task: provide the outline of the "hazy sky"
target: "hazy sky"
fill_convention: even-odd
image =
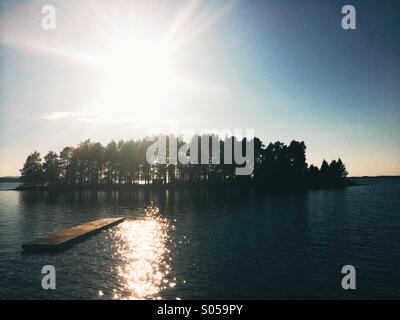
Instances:
[[[0,1],[0,175],[17,175],[28,153],[37,150],[43,154],[49,150],[60,151],[65,145],[74,145],[87,138],[104,143],[114,140],[142,137],[156,130],[251,128],[264,142],[302,140],[307,144],[307,163],[320,165],[321,161],[342,158],[351,175],[400,175],[400,11],[400,1],[277,0],[273,1],[127,1],[14,1]],[[355,5],[357,15],[357,30],[341,29],[341,7],[347,4]],[[56,10],[56,30],[44,30],[41,25],[42,5],[53,4]]]

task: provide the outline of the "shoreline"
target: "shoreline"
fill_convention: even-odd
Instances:
[[[107,191],[111,192],[120,191],[184,191],[213,191],[217,193],[227,191],[238,191],[244,193],[252,192],[269,194],[273,194],[277,193],[281,194],[298,192],[342,189],[353,186],[362,186],[367,184],[361,184],[351,180],[343,183],[327,185],[313,186],[309,186],[305,185],[301,186],[296,186],[291,188],[283,187],[261,187],[253,184],[237,185],[228,185],[224,184],[212,185],[207,184],[187,185],[183,184],[177,185],[153,185],[149,184],[143,185],[136,184],[128,185],[68,185],[42,186],[19,186],[13,189],[0,189],[3,191],[41,191],[60,192],[83,191]]]

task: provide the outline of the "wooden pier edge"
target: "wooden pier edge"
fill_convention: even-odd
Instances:
[[[103,230],[112,227],[126,219],[124,217],[114,217],[110,218],[104,218],[95,220],[69,228],[54,232],[35,240],[22,244],[22,249],[26,252],[50,252],[63,250],[78,242],[83,240],[87,237]]]

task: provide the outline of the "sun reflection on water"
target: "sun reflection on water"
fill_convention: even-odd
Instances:
[[[143,218],[132,220],[127,220],[120,224],[112,234],[113,242],[116,246],[115,254],[114,258],[119,261],[116,270],[120,287],[114,290],[113,299],[161,299],[160,293],[165,289],[174,287],[176,285],[170,273],[171,271],[168,244],[169,240],[168,230],[172,227],[166,218],[162,218],[159,214],[159,209],[154,206],[145,207],[145,214]]]

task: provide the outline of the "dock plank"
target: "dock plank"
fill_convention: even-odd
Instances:
[[[27,243],[21,245],[24,251],[49,251],[60,250],[64,249],[79,240],[81,240],[85,237],[109,227],[113,226],[123,221],[126,217],[115,217],[111,218],[107,218],[99,219],[82,224],[69,228],[59,231],[51,233],[45,236]]]

